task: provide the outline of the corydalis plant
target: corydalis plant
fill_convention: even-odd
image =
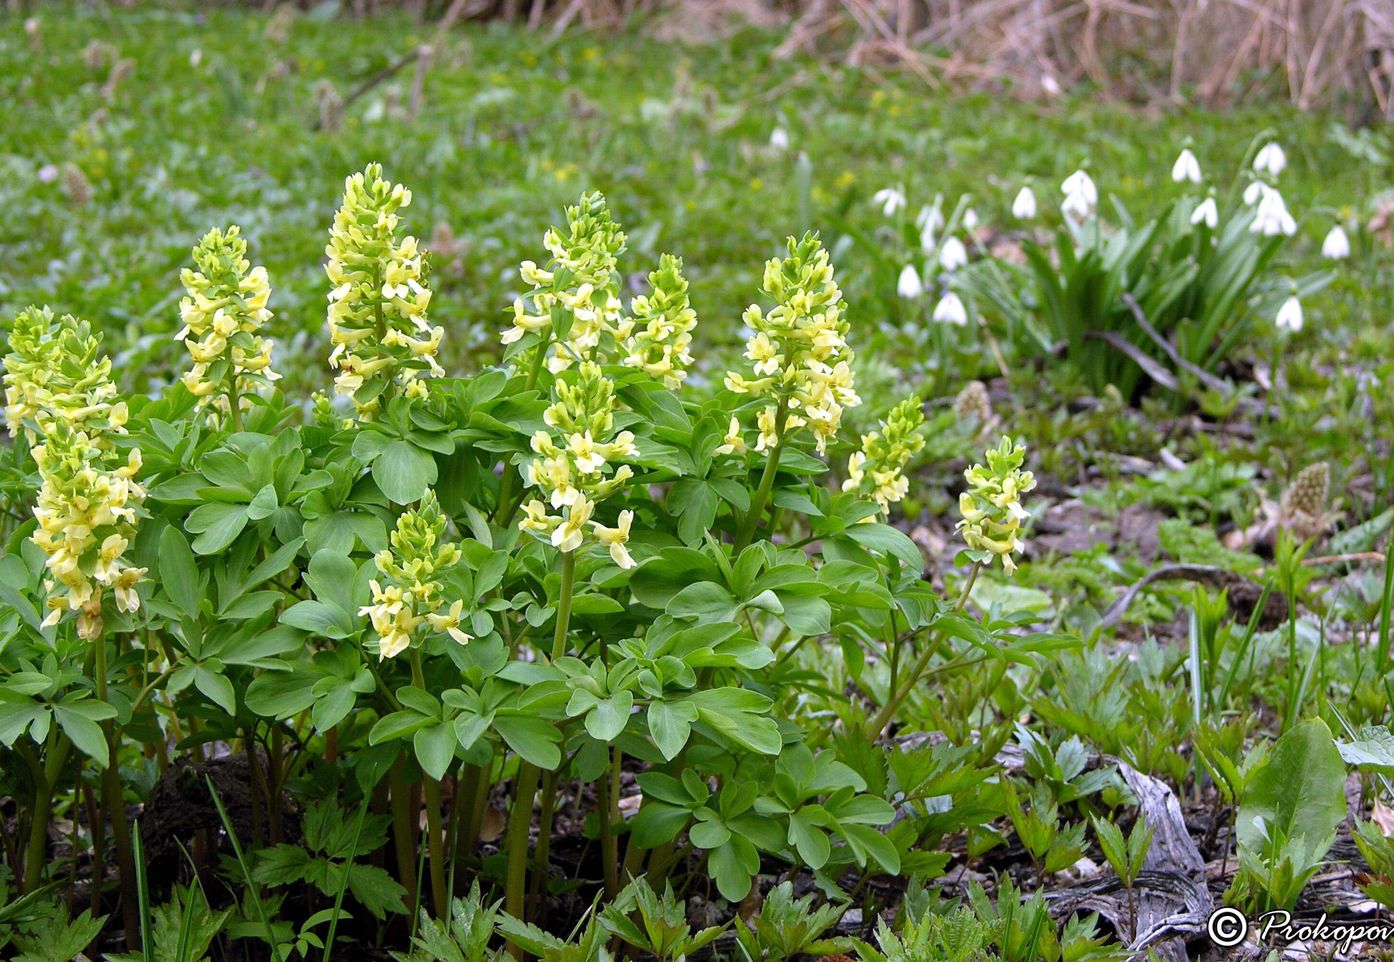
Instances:
[[[78,633],[87,640],[99,638],[103,629],[102,606],[105,589],[113,589],[119,610],[134,612],[140,605],[135,587],[147,569],[129,566],[122,558],[135,534],[136,512],[146,493],[134,479],[141,465],[139,448],[122,457],[113,439],[123,433],[128,411],[124,402],[113,402],[117,391],[110,377],[111,361],[100,352],[101,340],[86,324],[67,315],[55,324],[51,311],[30,307],[16,319],[5,363],[10,434],[23,429],[33,446],[30,450],[42,480],[33,512],[38,525],[31,539],[44,553],[48,573],[45,627],[58,623],[65,611],[78,611]]]
[[[874,499],[879,505],[883,514],[889,511],[890,505],[903,499],[908,491],[908,479],[903,472],[911,459],[922,450],[925,444],[922,428],[925,421],[919,398],[913,397],[902,402],[893,409],[877,430],[862,436],[860,450],[849,457],[847,470],[848,476],[842,485],[843,491],[853,491]]]
[[[273,343],[260,334],[273,315],[268,308],[270,285],[265,267],[251,267],[246,257],[247,245],[235,224],[225,231],[215,228],[209,231],[193,250],[194,269],[184,268],[180,279],[188,294],[179,304],[183,327],[175,338],[184,342],[195,365],[181,379],[198,401],[200,409],[213,402],[220,411],[234,411],[233,424],[238,424],[242,408],[249,402],[248,396],[280,377],[270,369]]]
[[[401,515],[390,537],[390,548],[380,551],[373,560],[382,578],[371,580],[372,604],[363,607],[359,614],[368,616],[376,633],[379,660],[395,657],[429,634],[446,634],[462,645],[473,639],[460,628],[463,600],[455,599],[447,608],[441,578],[462,556],[458,545],[442,541],[447,523],[434,493],[427,490],[417,508]]]
[[[750,305],[743,318],[754,333],[747,342],[746,358],[753,362],[753,379],[735,371],[726,374],[725,385],[731,391],[769,400],[757,417],[758,434],[757,451],[777,448],[786,432],[808,425],[820,454],[839,429],[844,408],[858,405],[851,365],[854,356],[845,339],[850,327],[841,314],[841,292],[835,281],[827,253],[813,232],[787,242],[787,257],[770,259],[765,266],[763,289],[777,304],[766,313],[759,305]]]
[[[969,549],[964,553],[976,563],[985,564],[999,556],[1005,569],[1009,574],[1017,570],[1013,555],[1025,549],[1019,535],[1021,523],[1030,516],[1021,505],[1020,498],[1036,486],[1032,472],[1022,470],[1026,447],[1003,436],[998,447],[986,451],[987,466],[977,463],[964,471],[969,488],[961,493],[959,505],[962,518],[956,525]]]
[[[631,431],[614,432],[615,399],[612,383],[595,363],[583,362],[574,381],[559,379],[554,386],[555,401],[544,413],[544,420],[553,431],[538,431],[532,436],[532,450],[538,455],[527,468],[527,483],[540,489],[548,501],[532,500],[524,508],[526,515],[518,525],[524,530],[550,536],[551,543],[565,553],[580,549],[588,532],[609,550],[614,561],[625,569],[635,565],[626,548],[633,513],[622,511],[616,527],[610,528],[592,519],[596,504],[614,494],[634,475],[631,466],[613,462],[639,456]]]
[[[328,324],[333,345],[329,364],[338,371],[334,384],[338,395],[351,397],[360,418],[372,419],[385,401],[397,391],[411,398],[425,395],[424,378],[444,374],[436,359],[443,336],[443,327],[431,327],[426,316],[432,293],[425,285],[425,262],[414,236],[397,239],[398,211],[410,205],[411,191],[383,179],[380,164],[369,164],[364,171],[346,178],[343,203],[335,216],[327,252],[326,274],[336,286],[329,296]]]

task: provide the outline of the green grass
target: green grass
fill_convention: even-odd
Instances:
[[[758,282],[760,264],[787,234],[818,227],[834,249],[858,341],[865,346],[904,325],[912,312],[893,290],[900,261],[877,232],[885,222],[869,198],[880,187],[903,183],[914,208],[942,192],[948,207],[967,192],[984,222],[1007,224],[1010,199],[1028,177],[1046,208],[1058,203],[1058,180],[1082,163],[1131,210],[1146,209],[1188,135],[1207,170],[1229,175],[1258,131],[1272,128],[1287,146],[1292,165],[1282,184],[1312,257],[1337,210],[1361,210],[1389,170],[1386,137],[1328,137],[1328,119],[1277,109],[1226,113],[1146,110],[1082,100],[1028,105],[994,94],[949,97],[912,78],[882,78],[827,63],[773,58],[776,37],[751,33],[714,46],[675,46],[632,34],[535,34],[509,28],[472,26],[454,31],[426,80],[424,110],[406,118],[412,66],[348,106],[337,130],[317,130],[317,91],[331,84],[341,97],[431,33],[408,19],[279,21],[243,10],[103,9],[45,6],[36,38],[27,38],[14,16],[0,35],[0,98],[8,105],[0,139],[0,248],[0,313],[8,315],[33,300],[88,317],[150,362],[121,371],[134,386],[178,368],[177,276],[191,246],[209,226],[238,222],[270,272],[281,348],[315,362],[323,353],[324,275],[316,267],[344,176],[375,159],[416,194],[408,225],[424,239],[448,224],[460,246],[436,257],[434,318],[448,327],[448,366],[465,371],[492,357],[521,259],[540,256],[540,234],[583,189],[601,188],[628,229],[636,266],[668,250],[685,257],[699,316],[698,348],[729,347]],[[67,163],[80,167],[95,189],[89,204],[69,206],[59,181],[40,183],[40,168]],[[1349,285],[1323,300],[1330,312],[1366,319],[1388,313]],[[108,102],[102,91],[116,57],[133,60],[133,71]],[[767,146],[776,125],[790,132],[787,154]],[[97,42],[113,51],[94,68],[86,55]],[[797,173],[801,153],[809,157],[806,184]]]

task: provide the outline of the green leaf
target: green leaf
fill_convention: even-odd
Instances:
[[[195,672],[194,682],[198,690],[230,715],[236,714],[236,696],[231,682],[223,675],[217,674],[205,667],[199,666]]]
[[[191,617],[197,617],[201,593],[201,585],[194,555],[184,534],[174,525],[167,525],[161,533],[159,545],[159,564],[158,575],[165,592],[181,613]]]
[[[647,713],[648,726],[655,743],[665,759],[670,761],[677,757],[689,739],[691,724],[698,718],[698,712],[694,706],[687,702],[672,704],[662,701],[655,701],[648,706]]]
[[[372,461],[371,472],[374,481],[382,492],[395,504],[405,505],[420,500],[427,488],[433,486],[437,480],[437,467],[433,456],[406,440],[394,440]]]
[[[1347,809],[1344,791],[1346,771],[1341,755],[1325,722],[1315,718],[1297,725],[1279,738],[1267,759],[1253,774],[1236,819],[1236,834],[1240,845],[1255,853],[1264,852],[1268,846],[1269,830],[1278,830],[1289,840],[1306,839],[1306,849],[1319,860],[1334,843],[1337,829],[1346,816]]]
[[[666,612],[672,617],[697,619],[708,623],[731,620],[736,613],[738,606],[736,601],[724,587],[709,581],[687,585],[667,602]]]
[[[431,727],[418,729],[413,736],[413,744],[417,760],[428,775],[438,781],[443,778],[454,758],[457,743],[452,723],[442,723]]]
[[[60,728],[78,749],[93,759],[100,767],[105,768],[109,762],[108,744],[105,735],[99,725],[86,714],[63,704],[53,706],[54,716]]]
[[[558,767],[561,761],[560,743],[561,737],[556,728],[545,720],[532,717],[499,715],[494,722],[494,729],[512,749],[528,762],[544,770],[552,770]]]
[[[202,555],[216,554],[230,545],[244,529],[248,520],[245,505],[234,504],[211,503],[202,505],[191,512],[185,522],[186,529],[197,536],[192,545],[194,551]]]

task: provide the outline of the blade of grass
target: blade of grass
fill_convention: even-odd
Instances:
[[[253,879],[250,868],[234,827],[218,793],[210,778],[205,776],[206,783],[233,848],[239,866],[261,923],[265,929],[271,949],[272,962],[285,962],[276,940],[275,933],[265,912],[260,896],[259,890]]]
[[[154,949],[151,931],[151,914],[147,873],[143,850],[143,841],[138,820],[133,825],[133,855],[136,878],[142,958],[145,962],[154,962]]]
[[[349,849],[349,856],[344,866],[342,877],[335,896],[332,915],[323,948],[322,962],[329,962],[331,952],[340,915],[344,895],[348,887],[349,877],[371,796],[365,791],[356,819],[352,843]]]

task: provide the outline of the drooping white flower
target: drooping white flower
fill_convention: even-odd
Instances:
[[[898,188],[884,188],[873,194],[873,202],[881,208],[883,214],[888,217],[893,216],[906,206],[907,200],[902,190]]]
[[[1253,170],[1260,172],[1265,172],[1275,177],[1279,175],[1286,167],[1286,156],[1281,146],[1275,142],[1270,142],[1260,149],[1253,162]]]
[[[900,273],[897,284],[897,292],[902,298],[913,299],[918,298],[924,294],[924,287],[918,271],[913,265],[907,263]]]
[[[979,222],[976,212],[971,207],[965,210],[962,219],[962,223],[965,230],[971,231],[976,228]]]
[[[1188,148],[1183,148],[1172,168],[1171,175],[1173,181],[1179,183],[1186,181],[1196,184],[1202,183],[1202,176],[1198,161],[1193,152]]]
[[[775,150],[782,152],[788,149],[790,143],[788,133],[781,127],[775,127],[771,133],[769,140],[769,146]]]
[[[1218,225],[1218,209],[1213,197],[1206,197],[1195,209],[1190,218],[1190,222],[1193,226],[1204,223],[1206,227],[1213,229]]]
[[[963,300],[955,293],[950,291],[941,298],[936,305],[932,314],[932,319],[937,322],[951,324],[957,326],[964,326],[967,322],[967,311]]]
[[[1012,203],[1011,212],[1014,217],[1020,220],[1034,219],[1037,213],[1037,203],[1035,195],[1029,186],[1023,186],[1017,194]]]
[[[1266,188],[1258,202],[1255,218],[1249,230],[1267,237],[1280,235],[1291,236],[1296,233],[1297,226],[1295,220],[1289,212],[1281,195],[1276,189]]]
[[[1322,255],[1329,259],[1338,260],[1347,258],[1350,254],[1351,250],[1349,239],[1343,228],[1339,224],[1332,227],[1324,239],[1322,246]]]
[[[1086,172],[1078,169],[1062,183],[1061,189],[1065,197],[1062,207],[1062,212],[1078,220],[1085,220],[1093,213],[1098,200],[1097,188]]]
[[[1040,82],[1043,91],[1048,95],[1054,97],[1060,95],[1062,89],[1059,83],[1052,74],[1047,73],[1042,75]]]
[[[938,206],[923,206],[915,219],[920,231],[920,239],[922,248],[926,250],[933,250],[936,246],[937,232],[944,227],[944,217]]]
[[[1265,184],[1260,181],[1254,181],[1247,186],[1244,191],[1242,197],[1244,203],[1248,206],[1253,206],[1259,201],[1270,188]]]
[[[1279,309],[1275,318],[1275,323],[1279,330],[1295,333],[1301,330],[1303,325],[1303,311],[1298,297],[1294,294],[1286,299]]]
[[[967,264],[968,258],[966,248],[958,238],[951,236],[946,239],[940,252],[939,260],[942,268],[946,271],[953,271]]]

